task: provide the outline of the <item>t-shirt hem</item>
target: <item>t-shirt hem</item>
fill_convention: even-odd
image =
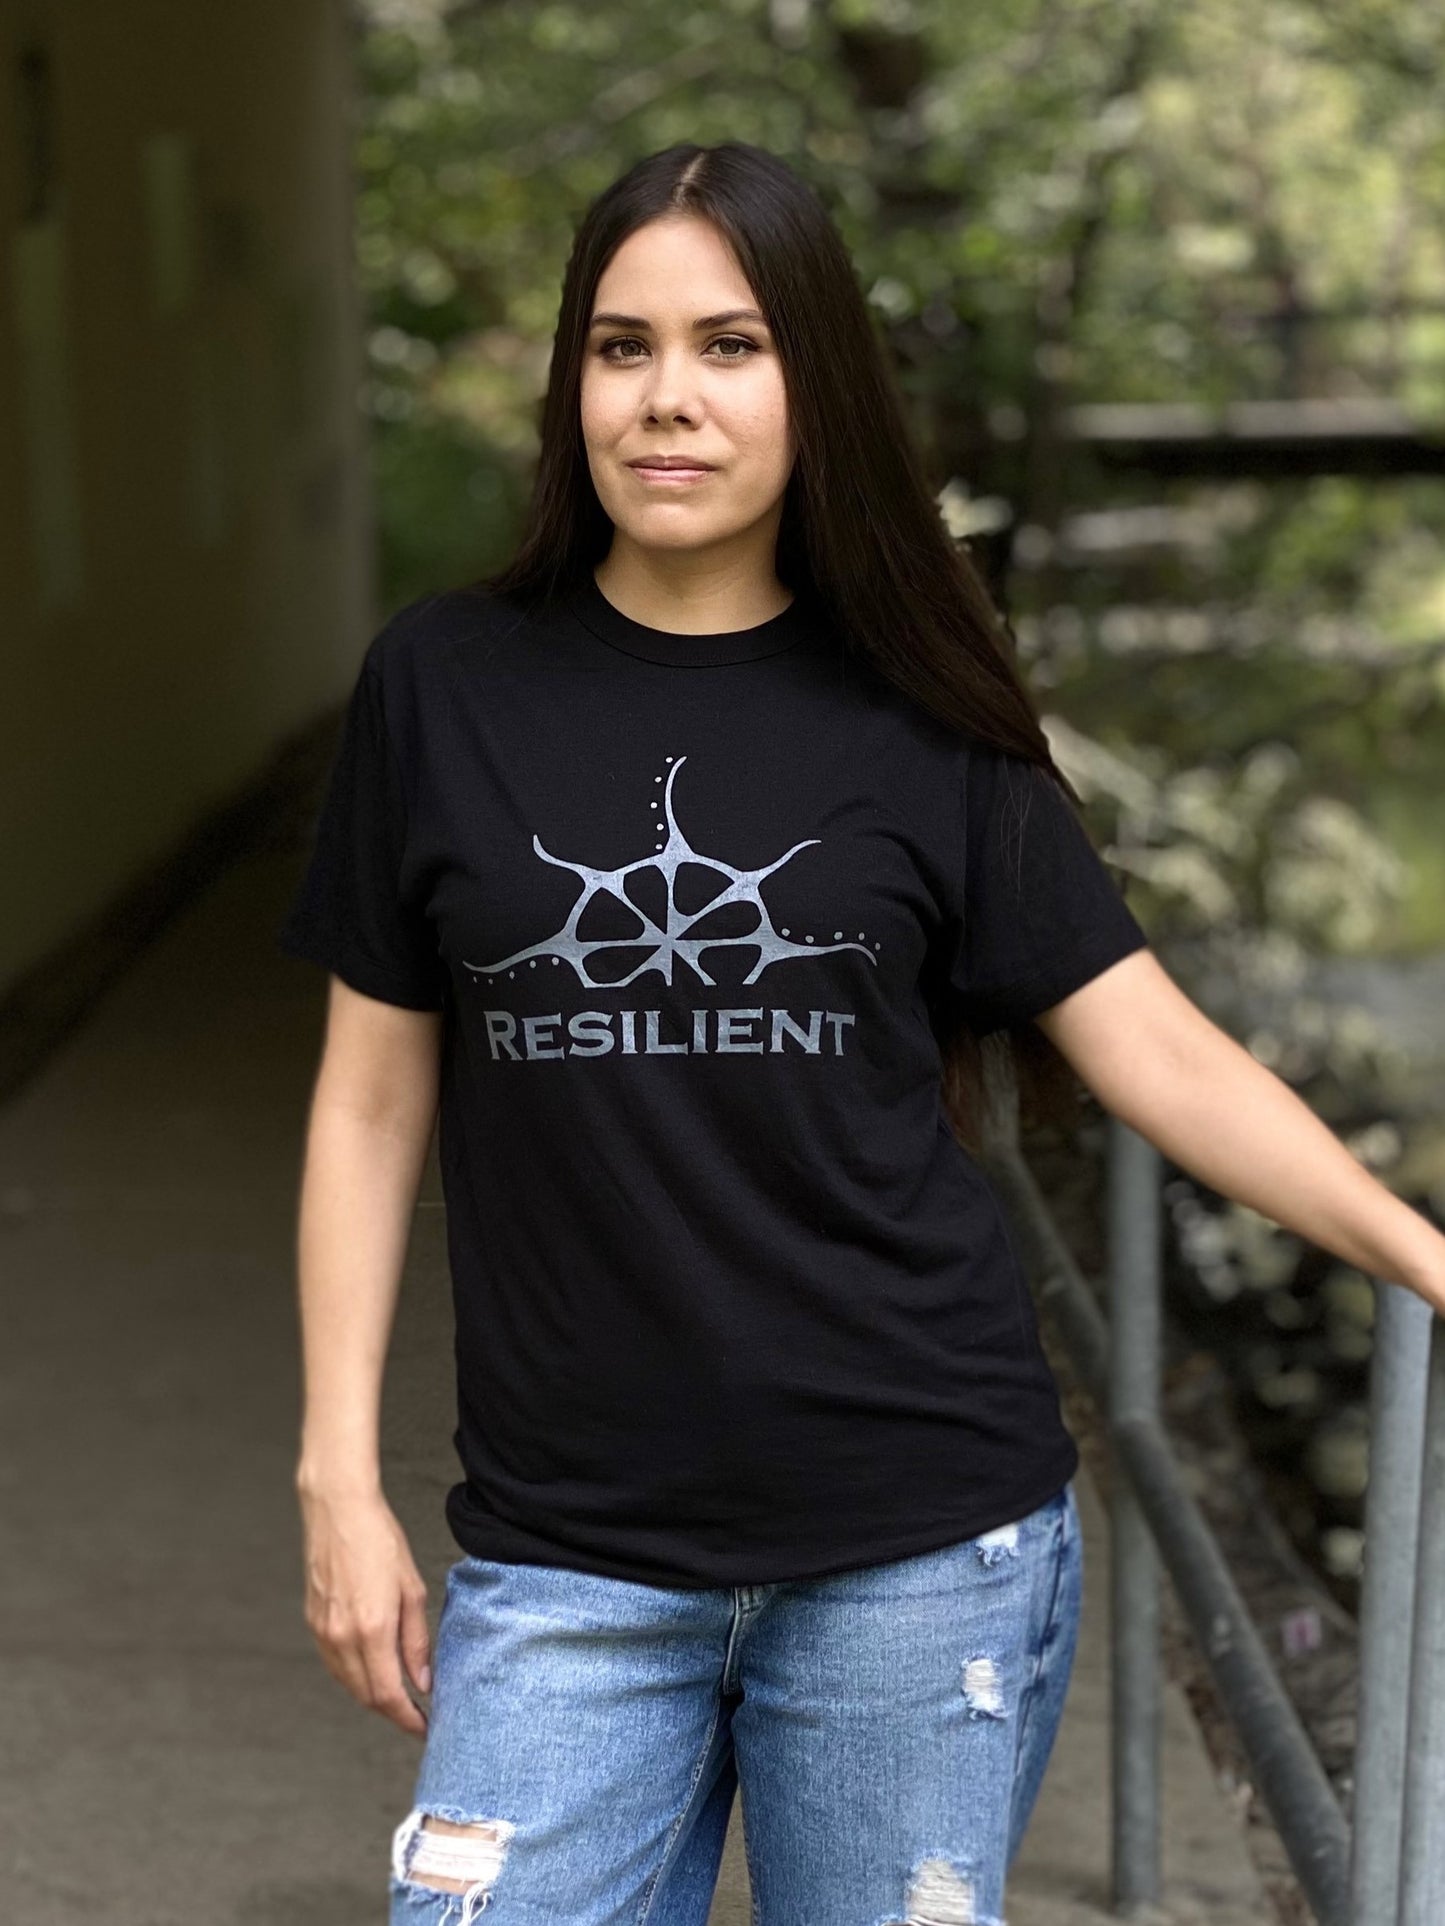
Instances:
[[[936,1551],[1025,1517],[1042,1506],[1076,1475],[1081,1457],[1071,1433],[1065,1433],[1066,1444],[1038,1476],[1008,1498],[997,1497],[947,1526],[932,1525],[841,1556],[823,1554],[821,1559],[775,1571],[767,1568],[769,1561],[718,1560],[711,1574],[682,1570],[667,1573],[600,1553],[583,1552],[548,1541],[497,1518],[475,1527],[465,1517],[458,1519],[449,1500],[447,1509],[448,1525],[457,1544],[469,1556],[501,1563],[538,1563],[670,1589],[703,1590],[820,1579]]]

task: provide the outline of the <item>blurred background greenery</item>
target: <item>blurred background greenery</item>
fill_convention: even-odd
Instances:
[[[1197,894],[1202,921],[1264,908],[1335,947],[1436,948],[1445,932],[1438,782],[1445,687],[1445,442],[1428,436],[1445,418],[1445,167],[1431,8],[1297,6],[1216,0],[1185,10],[1101,0],[1014,0],[997,8],[737,0],[640,15],[632,7],[372,1],[362,9],[358,243],[365,286],[383,590],[388,603],[493,565],[510,549],[528,482],[562,269],[580,207],[637,156],[680,139],[753,138],[782,152],[817,185],[840,223],[894,354],[953,529],[981,548],[1023,640],[1035,686],[1104,744],[1135,747],[1157,776],[1177,762],[1213,764],[1224,790],[1196,781],[1174,831],[1237,845],[1262,806],[1278,845],[1282,811],[1304,787],[1329,790],[1336,807],[1300,822],[1289,870]],[[1080,403],[1331,403],[1357,473],[1330,472],[1317,427],[1299,410],[1296,449],[1231,447],[1203,474],[1122,468],[1069,426]],[[1158,890],[1186,891],[1177,836]]]
[[[780,152],[813,182],[836,217],[892,353],[949,527],[985,569],[1010,618],[1058,756],[1083,793],[1154,942],[1191,993],[1294,1085],[1379,1175],[1428,1211],[1445,1215],[1445,802],[1445,167],[1437,12],[1431,0],[1195,0],[1001,0],[985,10],[934,0],[721,0],[642,11],[631,5],[369,0],[358,8],[358,222],[383,595],[388,606],[498,565],[512,546],[530,475],[560,284],[575,221],[588,200],[639,156],[682,140],[750,139]],[[1292,1521],[1347,1593],[1357,1571],[1370,1292],[1359,1277],[1182,1178],[1171,1187],[1184,1308],[1231,1358],[1258,1434],[1278,1466],[1306,1467],[1312,1489],[1281,1492]]]

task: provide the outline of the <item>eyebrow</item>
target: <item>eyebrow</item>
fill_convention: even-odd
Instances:
[[[751,308],[740,308],[698,318],[691,326],[698,331],[740,321],[749,321],[766,327],[766,320],[759,310]],[[651,324],[643,317],[611,312],[597,312],[592,317],[588,327],[608,326],[625,327],[640,330],[650,330]]]

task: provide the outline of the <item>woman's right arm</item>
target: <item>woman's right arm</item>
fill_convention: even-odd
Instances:
[[[416,1199],[436,1118],[442,1014],[405,1008],[360,994],[333,973],[329,981],[326,1036],[311,1101],[299,1205],[297,1259],[303,1366],[303,1415],[295,1480],[305,1535],[305,1614],[329,1671],[362,1703],[418,1734],[426,1732],[426,1718],[404,1689],[402,1665],[418,1691],[430,1691],[426,1590],[401,1527],[382,1493],[379,1440],[382,1382]]]

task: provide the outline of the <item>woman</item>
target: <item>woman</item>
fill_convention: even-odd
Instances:
[[[1000,1206],[970,1149],[980,1035],[1028,1028],[1111,1108],[1188,1168],[1365,1268],[1445,1296],[1445,1240],[1373,1179],[1283,1084],[1202,1016],[1161,969],[1062,786],[988,594],[939,523],[846,250],[813,193],[774,155],[735,142],[654,154],[603,193],[582,222],[564,283],[530,524],[512,566],[486,582],[412,602],[373,639],[353,695],[311,862],[281,941],[333,973],[301,1201],[300,1267],[307,1401],[297,1479],[306,1530],[307,1616],[329,1668],[362,1702],[426,1738],[412,1806],[392,1835],[392,1921],[705,1922],[736,1788],[760,1926],[1001,1920],[1005,1882],[1054,1740],[1074,1652],[1083,1570],[1069,1437]],[[431,1683],[424,1583],[380,1487],[379,1386],[412,1209],[437,1105],[456,1326],[459,1464],[446,1515],[463,1555],[448,1570]]]

